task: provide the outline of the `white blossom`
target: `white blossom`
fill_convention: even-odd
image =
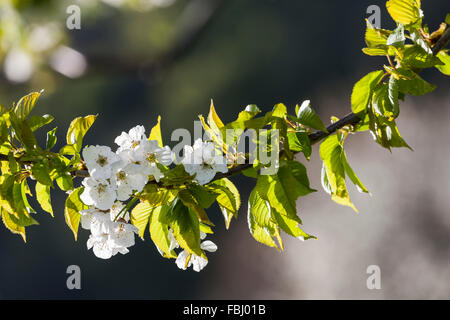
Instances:
[[[217,172],[225,173],[228,171],[226,159],[216,151],[215,146],[213,142],[205,142],[200,139],[197,139],[193,146],[184,146],[184,156],[182,163],[187,173],[191,175],[195,174],[195,178],[199,184],[204,185],[212,180]]]
[[[103,259],[108,259],[117,254],[118,253],[125,254],[129,252],[128,248],[134,245],[135,243],[134,235],[138,233],[138,228],[126,222],[129,217],[121,218],[116,222],[112,221],[118,213],[122,210],[123,206],[122,202],[115,202],[109,213],[110,214],[93,209],[84,210],[82,216],[90,217],[89,224],[91,234],[87,242],[88,249],[93,248],[93,251],[96,256]]]
[[[119,221],[113,224],[110,231],[108,240],[110,241],[113,248],[118,249],[127,248],[135,244],[135,237],[134,239],[135,234],[138,234],[138,230],[134,225],[125,222]],[[118,251],[121,252],[123,251]]]
[[[117,162],[120,161],[120,157],[116,154],[112,152],[110,148],[106,146],[100,146],[89,146],[83,149],[83,155],[84,161],[91,177],[95,179],[110,179],[112,172],[112,165]]]
[[[115,221],[116,218],[119,213],[124,209],[125,205],[123,202],[117,201],[113,204],[113,205],[110,210],[110,219],[111,221]],[[121,215],[121,218],[127,222],[129,222],[130,218],[130,213],[127,211],[126,213]]]
[[[84,204],[89,205],[93,205],[101,210],[107,210],[111,208],[115,201],[117,197],[115,189],[107,180],[97,180],[91,177],[83,179],[82,184],[85,188],[83,192],[80,197]]]
[[[112,172],[111,183],[117,187],[117,200],[124,201],[130,198],[134,191],[139,192],[143,189],[148,180],[148,176],[139,173],[133,166],[122,160],[116,163],[112,167]]]
[[[175,262],[179,269],[185,270],[191,266],[192,266],[194,271],[199,272],[208,264],[208,260],[195,254],[191,254],[189,262],[186,265],[186,263],[189,256],[188,251],[184,250],[179,253],[177,258]],[[211,252],[215,252],[217,250],[217,246],[211,241],[207,240],[208,241],[204,241],[200,244],[200,248],[205,251]],[[200,237],[202,241],[206,236],[205,233],[201,232]]]
[[[124,150],[132,150],[139,146],[141,142],[146,140],[145,131],[145,130],[144,126],[140,125],[137,126],[132,128],[131,128],[128,133],[124,132],[122,132],[120,136],[119,136],[115,139],[115,143],[120,146],[119,147],[117,151],[118,153]]]
[[[87,246],[88,250],[92,248],[95,255],[99,258],[104,259],[108,259],[112,257],[114,252],[114,250],[111,245],[111,244],[108,240],[108,236],[107,234],[103,234],[97,235],[91,234],[87,242]]]
[[[142,175],[148,181],[149,176],[153,176],[156,181],[158,181],[165,176],[163,174],[159,169],[155,161],[150,162],[147,156],[143,149],[138,150],[125,150],[120,152],[120,156],[129,163],[130,172],[135,174]]]
[[[98,213],[103,213],[96,208],[92,206],[88,208],[88,209],[80,211],[81,219],[81,225],[83,229],[89,230],[91,229],[91,225],[95,215]]]

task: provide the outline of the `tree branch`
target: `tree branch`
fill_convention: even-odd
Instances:
[[[328,132],[324,132],[320,131],[309,134],[309,138],[312,145],[318,142],[342,128],[349,125],[354,125],[358,124],[361,120],[357,115],[353,113],[349,113],[341,119],[327,127]],[[230,169],[227,173],[217,173],[212,181],[213,181],[239,174],[243,171],[253,167],[253,163],[245,163]],[[440,38],[432,48],[433,55],[436,55],[447,46],[450,41],[450,27],[445,31]],[[89,177],[89,174],[87,170],[79,170],[72,173],[73,176],[78,177]],[[0,155],[0,161],[8,161],[8,155]],[[150,181],[149,184],[155,184],[159,186],[163,185],[155,181]]]

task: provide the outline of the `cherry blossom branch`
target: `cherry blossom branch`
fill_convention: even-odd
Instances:
[[[327,132],[318,131],[313,133],[309,134],[310,143],[313,145],[342,128],[349,125],[354,125],[358,124],[361,120],[357,115],[353,113],[349,113],[341,119],[327,127]],[[253,163],[245,163],[229,169],[227,173],[217,173],[212,181],[213,181],[232,176],[242,173],[244,171],[253,167]],[[445,32],[441,36],[432,49],[433,55],[436,55],[448,45],[450,41],[450,28],[447,28]],[[85,178],[90,176],[87,170],[78,170],[71,173],[75,177],[80,177]],[[0,161],[8,161],[8,155],[0,155]],[[163,187],[161,183],[154,181],[149,181],[148,184],[152,184],[157,185]],[[170,188],[170,186],[163,186],[166,188]],[[16,160],[20,161],[20,158],[16,159]]]

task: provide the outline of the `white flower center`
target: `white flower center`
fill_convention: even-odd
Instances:
[[[99,155],[99,156],[96,162],[97,162],[98,165],[102,167],[108,164],[108,162],[107,158],[101,155]]]
[[[155,163],[157,159],[156,154],[154,153],[148,153],[147,156],[147,160],[151,163]]]
[[[119,171],[116,176],[118,177],[116,178],[120,181],[125,181],[126,179],[126,173],[123,171]]]
[[[107,185],[105,184],[98,184],[97,188],[97,192],[100,194],[105,193],[107,188]]]

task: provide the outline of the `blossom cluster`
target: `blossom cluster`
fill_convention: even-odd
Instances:
[[[137,228],[128,223],[130,214],[124,211],[125,204],[121,201],[127,201],[134,193],[142,191],[149,179],[160,180],[163,175],[158,165],[167,166],[173,162],[174,157],[169,147],[160,147],[157,141],[148,139],[145,134],[145,129],[142,125],[130,129],[128,133],[124,132],[114,140],[119,147],[115,153],[107,146],[89,146],[83,149],[82,155],[90,176],[82,181],[84,189],[80,197],[84,204],[88,205],[89,209],[81,212],[82,218],[82,227],[91,231],[90,237],[87,244],[89,249],[93,248],[94,254],[100,258],[107,259],[119,252],[123,254],[128,252],[128,247],[134,245],[134,233],[137,233]]]
[[[161,147],[156,140],[149,140],[146,135],[144,126],[137,126],[123,133],[114,140],[118,147],[114,153],[109,146],[88,146],[84,148],[82,154],[89,176],[82,181],[84,189],[79,198],[90,208],[80,212],[82,228],[90,230],[91,234],[87,242],[88,249],[92,248],[95,256],[107,260],[118,253],[125,254],[129,252],[128,248],[135,244],[135,235],[139,230],[129,222],[130,216],[125,203],[131,197],[142,191],[150,179],[159,182],[164,176],[164,171],[174,162],[182,164],[186,172],[194,177],[194,181],[202,185],[208,183],[213,180],[217,172],[226,173],[228,169],[225,157],[218,152],[214,143],[197,139],[192,146],[184,146],[184,156],[180,161],[176,161],[174,154],[168,146]],[[177,266],[184,270],[192,265],[195,271],[200,271],[206,266],[207,260],[203,257],[188,254],[185,249],[178,254],[176,261]],[[202,250],[214,252],[218,247],[210,241],[204,241],[200,244]],[[180,247],[170,229],[171,250],[175,249]],[[207,235],[201,232],[201,241]]]

